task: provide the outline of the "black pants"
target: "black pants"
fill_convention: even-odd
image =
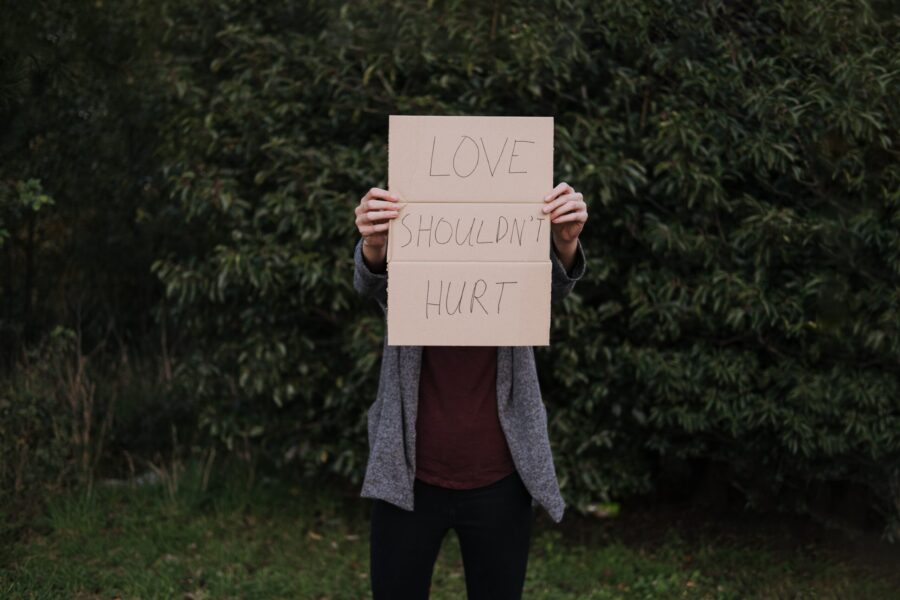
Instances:
[[[510,600],[521,599],[528,559],[533,515],[531,497],[518,473],[514,472],[498,481],[483,487],[459,490],[435,486],[416,479],[414,483],[415,502],[413,511],[408,511],[380,499],[374,499],[371,517],[370,558],[372,588],[374,600],[421,600],[428,599],[434,565],[445,534],[452,528],[458,536],[464,569],[468,600]]]

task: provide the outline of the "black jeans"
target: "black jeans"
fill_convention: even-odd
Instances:
[[[532,498],[518,473],[514,472],[499,481],[479,488],[459,490],[435,486],[416,479],[414,483],[414,511],[408,511],[380,499],[373,499],[371,519],[370,553],[371,581],[374,600],[423,600],[428,598],[434,565],[447,530],[454,529],[458,537],[463,562],[468,600],[519,600],[522,595],[529,551],[533,515]]]

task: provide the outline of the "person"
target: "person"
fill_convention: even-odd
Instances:
[[[361,496],[373,499],[370,526],[370,581],[374,600],[428,599],[436,559],[447,530],[454,529],[459,540],[468,599],[500,600],[522,598],[535,506],[543,506],[555,522],[560,522],[564,509],[549,445],[546,410],[541,399],[532,347],[388,346],[385,339],[377,395],[368,412],[369,455]],[[403,205],[396,194],[374,187],[362,197],[354,212],[360,237],[354,251],[354,288],[363,295],[374,298],[386,313],[386,253],[389,222],[401,214]],[[585,255],[579,238],[589,214],[582,195],[566,183],[559,183],[544,199],[543,211],[551,223],[551,303],[564,299],[585,271]]]

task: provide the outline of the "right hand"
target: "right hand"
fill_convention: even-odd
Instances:
[[[399,196],[379,188],[371,188],[361,200],[355,210],[357,227],[362,238],[364,246],[383,253],[386,248],[389,224],[389,220],[397,217],[402,206],[398,204],[400,200]]]

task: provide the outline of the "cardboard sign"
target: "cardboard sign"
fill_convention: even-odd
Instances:
[[[532,346],[549,344],[551,280],[549,217],[542,213],[543,197],[553,189],[553,119],[548,117],[445,117],[391,116],[389,139],[389,191],[399,194],[405,203],[399,217],[391,220],[388,239],[388,345],[415,345]]]
[[[389,119],[389,189],[410,202],[538,202],[553,188],[553,117],[411,116],[391,115]]]

